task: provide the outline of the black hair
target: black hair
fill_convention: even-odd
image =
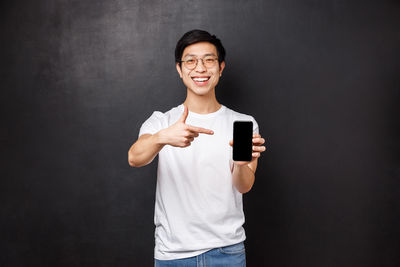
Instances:
[[[208,42],[214,45],[216,48],[218,55],[218,60],[220,64],[225,60],[225,55],[226,53],[224,48],[220,40],[214,35],[212,35],[206,31],[202,30],[195,29],[185,33],[179,40],[177,43],[175,51],[175,62],[181,64],[181,60],[184,49],[188,46],[199,42]]]

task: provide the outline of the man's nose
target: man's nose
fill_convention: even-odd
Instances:
[[[199,72],[203,72],[207,70],[206,69],[203,63],[203,60],[199,59],[198,58],[197,63],[195,70]]]

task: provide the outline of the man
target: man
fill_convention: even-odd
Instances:
[[[261,152],[265,151],[264,140],[258,133],[258,125],[252,116],[238,113],[219,103],[215,95],[215,88],[225,67],[225,51],[219,39],[205,31],[199,30],[192,30],[183,35],[177,44],[175,52],[176,68],[187,89],[187,96],[185,102],[164,113],[156,111],[143,123],[139,133],[139,138],[128,151],[129,165],[139,167],[149,164],[159,154],[157,177],[155,212],[155,266],[246,266],[244,242],[245,234],[243,227],[244,219],[242,203],[242,194],[250,190],[254,182],[258,158]],[[234,120],[251,120],[253,124],[253,156],[251,162],[232,162],[233,124]]]

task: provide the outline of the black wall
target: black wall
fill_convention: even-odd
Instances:
[[[221,38],[227,50],[227,66],[217,90],[217,98],[223,104],[240,112],[254,115],[260,126],[260,132],[268,141],[268,149],[260,159],[254,187],[245,197],[248,266],[400,266],[400,122],[400,5],[399,1],[298,0],[200,1],[57,0],[16,1],[1,2],[1,133],[0,224],[0,266],[153,266],[154,231],[153,218],[157,161],[138,169],[128,167],[127,151],[136,138],[141,125],[155,109],[164,112],[184,101],[185,89],[175,70],[173,53],[176,42],[183,33],[194,28],[206,29]]]

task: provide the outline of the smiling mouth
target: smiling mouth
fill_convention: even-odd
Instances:
[[[209,77],[191,77],[194,82],[198,83],[202,83],[206,82],[211,78]]]

